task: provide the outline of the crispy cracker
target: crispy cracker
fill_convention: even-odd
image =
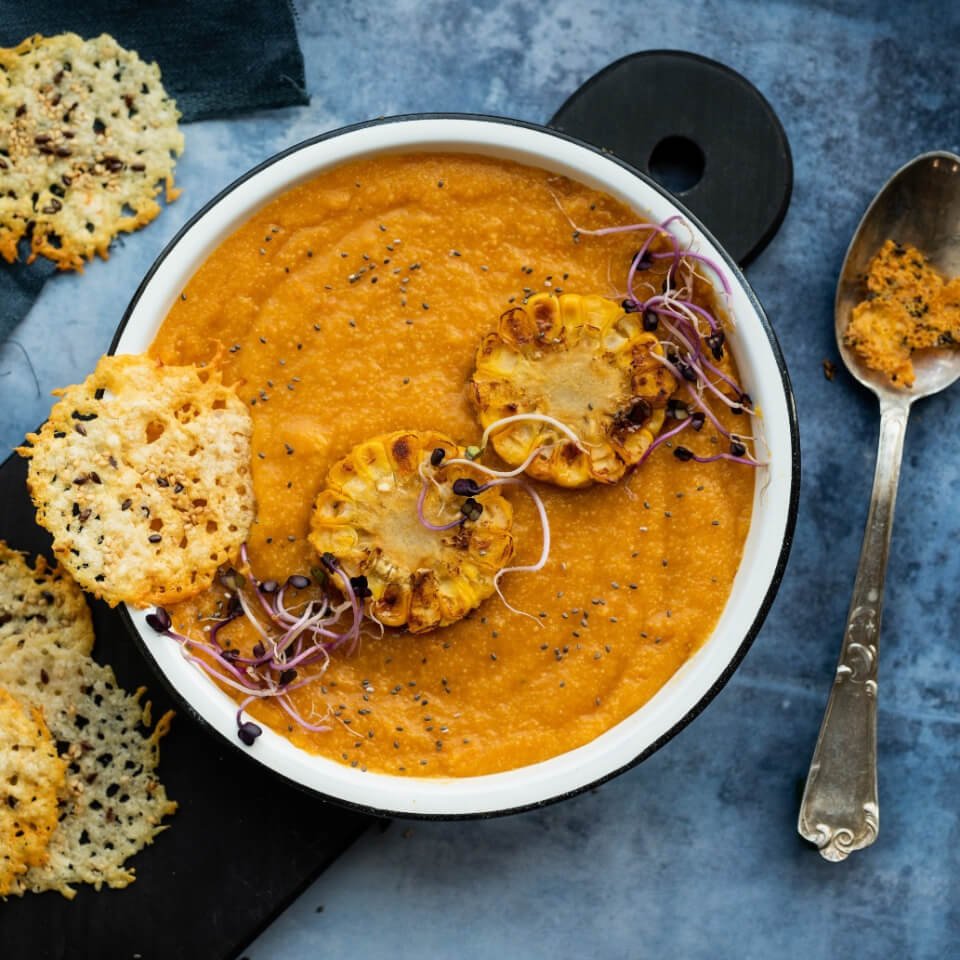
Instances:
[[[58,801],[65,782],[65,763],[58,755],[56,747],[39,709],[28,710],[10,693],[0,686],[0,896],[7,896],[30,868],[42,868],[49,858],[48,847],[58,822]]]
[[[846,344],[855,350],[870,368],[886,374],[895,385],[912,387],[915,377],[912,356],[916,349],[960,346],[960,277],[946,282],[922,252],[912,245],[887,240],[870,261],[867,277],[867,297],[854,307],[844,338]]]
[[[58,649],[52,644],[29,643],[0,663],[0,682],[25,702],[43,707],[51,732],[67,760],[66,795],[58,826],[50,839],[48,861],[15,878],[11,892],[58,890],[70,899],[74,894],[71,884],[86,882],[96,886],[125,887],[135,879],[133,869],[125,866],[126,860],[152,841],[163,828],[162,819],[176,809],[156,775],[160,739],[167,732],[172,714],[164,715],[151,732],[149,706],[141,704],[143,689],[130,696],[118,686],[112,671],[74,649]]]
[[[0,540],[0,662],[30,639],[53,643],[57,648],[74,648],[87,655],[92,651],[94,639],[90,610],[79,586],[61,569],[49,566],[44,556],[38,556],[32,569],[23,553],[11,549]]]
[[[249,530],[255,512],[250,467],[251,420],[246,407],[215,369],[189,366],[164,366],[145,355],[105,356],[85,383],[64,389],[39,434],[30,434],[18,452],[31,459],[28,480],[39,523],[53,534],[55,555],[83,588],[112,604],[127,602],[141,606],[177,602],[202,591],[211,583],[219,566],[234,559]]]
[[[9,263],[17,260],[20,239],[30,237],[30,261],[43,254],[64,269],[79,269],[96,254],[106,259],[113,236],[143,227],[161,212],[156,197],[165,188],[167,203],[177,196],[173,176],[175,157],[183,151],[183,138],[177,126],[178,110],[163,88],[158,65],[144,63],[135,52],[126,50],[107,34],[88,40],[69,33],[48,37],[33,35],[14,48],[0,48],[0,178],[4,185],[0,201],[0,253]]]
[[[915,376],[912,360],[912,348],[909,343],[910,329],[910,319],[901,304],[892,298],[877,298],[859,303],[854,307],[844,337],[844,342],[858,352],[868,367],[885,374],[894,382],[907,387],[912,386]]]

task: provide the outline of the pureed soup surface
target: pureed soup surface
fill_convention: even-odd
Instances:
[[[151,352],[166,363],[208,362],[219,350],[227,381],[237,382],[254,420],[253,471],[258,513],[249,542],[252,571],[263,581],[311,571],[319,561],[306,539],[312,504],[330,465],[370,436],[401,429],[439,430],[462,444],[479,443],[480,431],[464,390],[481,336],[495,327],[500,314],[537,290],[623,296],[627,269],[643,237],[635,233],[575,237],[569,221],[592,228],[637,222],[637,214],[609,197],[541,170],[477,156],[424,154],[379,157],[343,165],[278,197],[223,243],[196,272],[157,335]],[[311,733],[291,723],[275,702],[256,702],[248,712],[308,750],[366,770],[420,776],[488,774],[544,760],[594,739],[645,703],[709,636],[728,597],[750,522],[756,472],[743,464],[679,462],[665,443],[626,482],[574,491],[538,484],[553,528],[549,562],[540,573],[510,573],[501,581],[508,600],[537,621],[512,613],[494,595],[462,622],[422,635],[365,636],[356,655],[335,652],[323,679],[291,695],[301,715],[315,722],[330,715],[330,733]],[[534,563],[542,550],[536,511],[520,491],[507,492],[515,508],[516,563]],[[198,636],[225,593],[219,586],[171,610],[176,629]],[[220,640],[248,653],[258,639],[243,618],[221,630]],[[709,420],[696,442],[709,444]],[[716,404],[727,429],[734,418]]]

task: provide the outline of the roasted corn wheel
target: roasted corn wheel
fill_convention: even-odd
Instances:
[[[315,500],[309,538],[318,553],[332,553],[351,577],[365,576],[370,594],[370,612],[387,627],[406,627],[412,633],[420,633],[458,621],[495,591],[494,577],[513,557],[512,507],[496,488],[476,495],[466,511],[474,515],[482,507],[476,519],[466,518],[460,507],[467,501],[452,492],[453,482],[462,477],[481,485],[487,478],[469,464],[445,466],[448,460],[463,456],[463,450],[447,436],[429,431],[403,431],[375,437],[359,445],[330,468],[325,486]],[[421,522],[418,506],[425,482],[427,491],[422,507],[423,517],[438,526],[460,518],[463,522],[443,531],[431,530]]]
[[[490,439],[497,454],[512,467],[520,466],[537,448],[543,448],[526,469],[531,476],[564,487],[585,487],[594,482],[615,483],[638,461],[664,425],[666,402],[677,386],[674,376],[651,355],[663,351],[656,337],[642,328],[642,314],[625,312],[617,302],[598,296],[541,293],[501,315],[497,331],[486,335],[478,351],[475,371],[467,387],[484,430],[502,419],[528,413],[546,415],[566,425],[581,441],[579,447],[552,424],[534,420],[517,420],[493,431]]]

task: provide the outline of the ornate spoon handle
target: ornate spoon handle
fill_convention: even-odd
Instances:
[[[880,438],[872,495],[838,667],[813,756],[800,809],[798,828],[801,835],[817,845],[823,858],[840,862],[851,852],[874,843],[879,829],[876,750],[876,714],[878,645],[885,578],[909,402],[881,402]]]

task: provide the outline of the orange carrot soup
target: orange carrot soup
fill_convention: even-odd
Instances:
[[[340,166],[274,199],[216,249],[195,273],[158,332],[151,354],[168,364],[217,362],[248,406],[254,423],[252,472],[258,513],[248,543],[249,573],[270,590],[296,573],[315,581],[331,574],[309,542],[312,509],[331,466],[368,438],[400,431],[435,431],[466,449],[479,444],[482,431],[468,391],[480,344],[504,313],[539,293],[594,295],[624,301],[629,270],[650,231],[593,232],[638,222],[638,214],[610,197],[539,169],[465,154],[385,155]],[[657,445],[622,480],[570,489],[531,479],[549,521],[549,553],[541,570],[506,572],[495,593],[457,622],[420,633],[365,622],[358,645],[301,668],[287,696],[294,713],[270,697],[246,705],[246,714],[306,750],[364,770],[416,777],[484,775],[541,761],[588,742],[643,706],[709,637],[728,598],[750,524],[756,472],[736,431],[749,429],[749,397],[730,391],[737,371],[702,318],[724,314],[705,272],[680,263],[666,231],[659,231],[635,264],[633,294],[642,301],[686,282],[685,304],[660,313],[643,307],[645,329],[701,332],[722,393],[704,415],[676,346],[666,345],[663,359],[678,376]],[[520,485],[498,487],[513,510],[513,566],[535,566],[545,544],[541,516]],[[176,631],[202,640],[228,611],[229,575],[204,594],[169,609]],[[218,626],[216,641],[235,657],[255,657],[264,641],[247,616]],[[287,586],[290,609],[301,609],[312,589]],[[490,450],[483,462],[505,469]],[[663,440],[689,418],[689,429]],[[241,703],[244,693],[224,687]]]

